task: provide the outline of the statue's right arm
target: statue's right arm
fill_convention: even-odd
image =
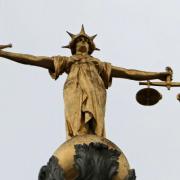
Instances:
[[[41,56],[35,56],[27,54],[23,54],[17,53],[9,52],[2,50],[0,50],[0,57],[2,57],[19,63],[29,65],[37,66],[51,70],[53,73],[54,69],[54,65],[53,61],[51,57]]]

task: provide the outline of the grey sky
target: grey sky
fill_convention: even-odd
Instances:
[[[13,43],[14,47],[9,51],[50,56],[59,54],[69,56],[70,51],[60,47],[69,43],[69,38],[65,31],[67,30],[73,33],[78,33],[82,24],[84,24],[86,32],[91,35],[98,34],[95,43],[102,51],[92,54],[96,57],[121,67],[151,71],[164,71],[165,67],[169,65],[174,69],[174,81],[180,81],[179,63],[180,59],[180,1],[176,0],[113,0],[109,1],[105,0],[68,0],[64,1],[56,0],[0,0],[0,44]],[[52,80],[48,74],[47,70],[40,68],[22,65],[0,58],[0,160],[0,179],[36,180],[40,167],[46,163],[57,147],[65,141],[63,98],[62,90],[66,75],[61,76],[57,81]],[[179,180],[180,144],[180,130],[179,113],[180,103],[176,100],[176,96],[180,91],[177,87],[168,92],[165,88],[156,88],[163,94],[163,99],[156,105],[152,107],[143,107],[136,102],[135,97],[137,91],[141,89],[137,82],[121,79],[114,79],[112,86],[108,91],[106,119],[107,138],[118,145],[124,152],[132,168],[135,168],[139,180]]]

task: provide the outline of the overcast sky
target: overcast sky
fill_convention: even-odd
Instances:
[[[180,81],[180,0],[174,0],[104,0],[68,0],[64,1],[58,0],[0,0],[0,44],[13,43],[13,48],[8,51],[48,56],[59,55],[71,56],[70,51],[60,47],[68,44],[70,39],[65,30],[78,34],[83,23],[87,33],[91,35],[98,34],[95,40],[96,45],[102,51],[94,52],[93,56],[121,67],[151,71],[164,71],[166,66],[171,66],[174,71],[174,81]],[[56,81],[52,80],[46,69],[19,64],[0,58],[0,174],[0,180],[37,180],[39,168],[46,163],[53,153],[65,140],[65,127],[63,99],[63,85],[66,78],[65,73]],[[137,180],[180,180],[180,160],[180,126],[179,115],[180,104],[176,99],[176,95],[180,92],[180,88],[174,88],[169,91],[165,88],[155,88],[162,93],[163,99],[156,105],[152,107],[145,107],[137,103],[135,97],[137,92],[145,86],[139,86],[137,81],[133,81],[121,79],[114,79],[112,85],[108,90],[108,94],[106,110],[106,126],[107,138],[119,146],[125,154],[132,168],[136,168]]]

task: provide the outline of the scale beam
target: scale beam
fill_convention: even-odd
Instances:
[[[139,82],[139,85],[156,86],[167,87],[171,86],[169,87],[180,87],[180,82],[169,82],[171,83],[163,82],[154,82],[148,81],[146,82]]]

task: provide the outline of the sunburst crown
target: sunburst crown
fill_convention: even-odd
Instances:
[[[80,37],[85,37],[85,38],[87,41],[89,45],[89,50],[88,54],[93,54],[91,53],[95,50],[101,50],[97,48],[96,49],[95,43],[93,41],[97,35],[98,34],[91,36],[87,35],[85,31],[84,26],[82,25],[80,33],[75,35],[76,34],[73,34],[67,31],[67,32],[71,38],[71,40],[68,45],[64,46],[63,47],[63,48],[67,48],[71,49],[71,53],[74,55],[76,52],[76,43],[79,41]]]

